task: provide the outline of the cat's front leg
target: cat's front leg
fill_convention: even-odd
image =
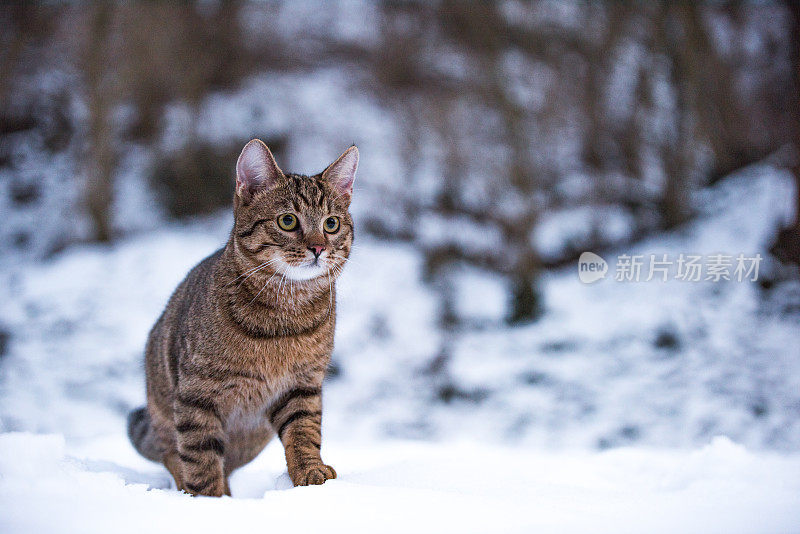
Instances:
[[[318,485],[336,477],[335,469],[323,463],[320,455],[321,441],[321,390],[319,386],[298,386],[288,391],[272,404],[269,413],[269,419],[284,446],[289,476],[295,486]]]
[[[180,488],[194,495],[216,496],[231,495],[224,473],[225,436],[219,410],[212,396],[207,392],[199,390],[181,390],[175,399],[174,410],[179,466],[181,476],[179,481],[175,478]]]

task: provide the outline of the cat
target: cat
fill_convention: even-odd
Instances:
[[[348,259],[355,234],[349,209],[359,157],[357,146],[352,146],[320,174],[309,176],[282,172],[266,144],[255,138],[245,145],[236,163],[236,188],[233,201],[234,225],[226,245],[196,265],[177,288],[149,334],[145,354],[147,405],[129,413],[128,434],[135,448],[145,457],[164,464],[175,480],[177,488],[194,495],[220,496],[231,494],[228,479],[232,471],[254,459],[275,434],[284,446],[288,473],[295,486],[321,484],[336,477],[336,471],[321,460],[321,387],[333,348],[336,304],[334,283]]]

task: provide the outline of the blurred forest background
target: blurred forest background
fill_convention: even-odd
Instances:
[[[772,229],[769,249],[783,267],[761,280],[766,292],[781,277],[796,277],[800,256],[800,10],[796,2],[640,2],[506,1],[498,2],[418,1],[240,2],[106,2],[10,3],[0,7],[0,246],[6,265],[27,265],[90,242],[116,242],[175,223],[184,224],[230,209],[235,158],[246,141],[257,136],[270,145],[283,169],[314,174],[354,142],[363,153],[353,208],[359,237],[407,245],[422,257],[421,277],[436,301],[436,324],[444,339],[426,373],[444,365],[459,331],[480,326],[459,312],[460,285],[453,273],[474,268],[501,281],[506,298],[501,321],[512,324],[534,322],[544,312],[540,284],[543,274],[575,263],[580,252],[619,250],[689,224],[708,197],[700,194],[738,170],[765,160],[794,173],[795,216]],[[439,398],[481,399],[482,393],[439,384]]]
[[[239,149],[252,135],[265,139],[288,168],[299,163],[285,155],[318,140],[304,138],[305,125],[263,118],[262,125],[223,140],[210,138],[200,116],[208,96],[236,90],[251,76],[294,76],[283,92],[293,93],[296,85],[325,84],[314,75],[321,72],[343,78],[345,95],[379,107],[397,143],[390,148],[392,164],[359,180],[377,198],[358,221],[361,232],[415,243],[426,255],[427,274],[447,296],[446,272],[453,263],[464,262],[499,272],[509,280],[510,320],[527,320],[537,315],[536,278],[541,269],[574,262],[581,250],[603,250],[682,223],[691,218],[694,191],[799,140],[800,15],[796,3],[682,2],[382,2],[366,5],[343,2],[326,3],[241,2],[17,4],[2,8],[2,57],[0,61],[0,163],[10,206],[36,214],[37,225],[6,225],[0,237],[24,253],[47,255],[79,240],[111,241],[125,234],[131,224],[116,217],[126,156],[134,152],[147,163],[145,172],[160,212],[168,217],[186,217],[229,205],[232,191],[231,168]],[[329,144],[337,149],[353,141],[370,149],[369,132],[360,131],[359,116],[336,116],[335,97],[325,115],[334,115]],[[552,223],[560,211],[584,211],[586,224],[557,243],[536,243],[537,226]],[[60,159],[57,193],[49,191],[49,179],[26,171],[28,158]],[[798,225],[776,235],[782,257],[800,263]],[[287,95],[267,95],[251,114],[286,115]],[[174,107],[184,120],[170,142],[164,142]],[[458,320],[445,308],[443,321]]]

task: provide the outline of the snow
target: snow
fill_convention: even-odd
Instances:
[[[3,511],[0,517],[1,532],[214,532],[261,527],[276,531],[375,532],[601,532],[766,533],[796,531],[800,522],[800,455],[754,454],[722,437],[695,451],[620,449],[598,453],[557,453],[460,443],[436,444],[390,441],[371,446],[326,442],[324,456],[339,470],[339,478],[319,487],[289,488],[280,447],[272,446],[256,460],[232,476],[232,498],[195,498],[169,489],[166,474],[132,453],[122,437],[110,438],[92,449],[70,450],[60,436],[11,433],[0,436],[0,495]]]
[[[800,445],[800,327],[797,316],[771,305],[755,282],[615,282],[614,269],[617,254],[666,255],[674,260],[681,254],[767,254],[765,248],[778,223],[791,214],[792,182],[788,173],[763,165],[744,170],[699,197],[700,220],[674,233],[657,237],[604,256],[609,263],[608,278],[591,286],[579,283],[576,267],[544,277],[545,316],[533,325],[511,329],[498,328],[463,332],[453,344],[449,369],[451,381],[464,391],[482,392],[485,401],[428,412],[427,421],[440,435],[508,439],[543,447],[586,446],[609,447],[639,443],[657,446],[695,447],[719,433],[750,447],[796,451]],[[493,300],[493,291],[463,297],[480,302]],[[674,346],[664,347],[657,342],[661,337],[674,338]],[[486,285],[473,285],[476,292]],[[462,408],[459,418],[452,414]]]

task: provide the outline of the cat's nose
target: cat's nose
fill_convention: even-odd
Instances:
[[[314,244],[316,245],[309,245],[308,248],[314,254],[315,258],[319,258],[320,255],[325,248],[325,246],[323,245],[318,245]]]

